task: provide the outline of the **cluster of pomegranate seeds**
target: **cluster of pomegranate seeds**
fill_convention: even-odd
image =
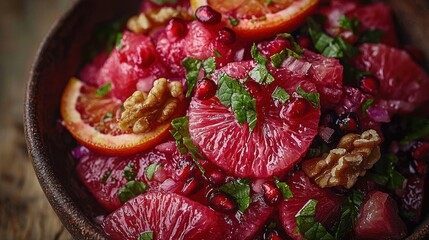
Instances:
[[[178,11],[173,17],[146,35],[126,31],[110,55],[101,54],[80,73],[88,84],[102,86],[112,77],[112,96],[123,101],[136,90],[148,92],[154,80],[161,77],[181,80],[190,96],[185,100],[186,120],[172,125],[173,143],[171,137],[153,149],[132,155],[119,157],[103,155],[84,148],[79,148],[77,171],[84,184],[108,213],[101,226],[112,239],[254,239],[274,240],[285,239],[317,239],[323,235],[327,239],[401,239],[420,222],[425,212],[429,149],[428,134],[422,134],[411,126],[420,126],[422,132],[427,131],[427,119],[411,120],[397,113],[409,113],[429,100],[429,77],[417,63],[425,62],[420,50],[409,46],[400,51],[389,6],[379,2],[366,5],[358,0],[348,1],[328,0],[316,12],[326,17],[325,24],[311,20],[292,33],[243,39],[238,26],[242,26],[236,12],[224,13],[219,1],[208,1],[213,7],[206,5],[195,7],[194,20],[189,20]],[[300,169],[300,162],[311,158],[323,159],[345,134],[358,133],[374,128],[382,136],[381,159],[350,189],[340,186],[321,188]],[[186,0],[168,6],[187,11],[190,5]],[[152,11],[155,5],[146,3],[143,12]],[[256,26],[262,18],[248,20]],[[267,1],[266,5],[275,9],[278,5]]]

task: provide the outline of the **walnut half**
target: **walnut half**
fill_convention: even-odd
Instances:
[[[321,157],[308,160],[302,163],[302,167],[307,176],[315,181],[319,186],[323,188],[327,187],[342,186],[349,189],[355,184],[359,176],[363,176],[366,174],[366,170],[370,169],[381,157],[380,149],[379,145],[382,140],[376,131],[371,129],[364,132],[360,135],[356,134],[348,134],[342,137],[336,148],[331,150],[329,154],[325,154]]]
[[[164,78],[160,78],[154,82],[153,87],[148,93],[137,91],[124,102],[124,110],[119,121],[119,126],[123,131],[131,130],[135,133],[142,133],[147,131],[154,125],[163,123],[170,119],[174,114],[183,98],[183,85],[178,81],[169,82]]]

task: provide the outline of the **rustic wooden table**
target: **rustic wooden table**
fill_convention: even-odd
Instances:
[[[71,239],[70,235],[60,222],[47,201],[38,183],[27,155],[22,125],[22,113],[25,85],[33,58],[41,41],[57,18],[72,4],[73,0],[0,0],[0,107],[1,111],[0,118],[0,239],[4,240],[15,239]],[[395,0],[388,0],[394,4],[394,9],[401,21],[401,25],[413,33],[412,41],[426,52],[426,56],[429,56],[429,40],[427,42],[429,26],[429,0],[415,0],[411,1]]]

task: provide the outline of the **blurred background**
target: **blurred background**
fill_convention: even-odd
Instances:
[[[30,69],[40,43],[58,17],[72,5],[73,0],[0,0],[0,136],[0,239],[4,240],[21,239],[71,239],[70,235],[62,225],[52,209],[42,191],[34,173],[30,160],[28,159],[22,125],[22,116],[26,82],[28,78]]]
[[[0,0],[0,137],[0,240],[19,239],[71,239],[71,237],[56,216],[43,193],[35,176],[31,163],[28,158],[22,125],[22,116],[26,82],[28,78],[31,66],[40,44],[57,18],[67,10],[72,4],[74,0]],[[387,0],[394,4],[394,9],[402,27],[414,33],[410,41],[426,52],[426,56],[429,56],[429,14],[429,0],[415,0],[411,1],[395,0]]]

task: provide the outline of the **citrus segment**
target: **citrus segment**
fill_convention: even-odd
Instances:
[[[98,152],[111,155],[120,155],[131,154],[148,149],[157,144],[169,134],[170,123],[169,122],[158,125],[148,132],[137,134],[120,130],[117,126],[116,112],[120,110],[121,106],[121,102],[108,95],[101,97],[96,95],[97,89],[87,85],[75,78],[71,78],[64,91],[61,101],[61,113],[64,125],[79,142],[91,149]],[[104,123],[108,121],[112,121],[112,123]]]

